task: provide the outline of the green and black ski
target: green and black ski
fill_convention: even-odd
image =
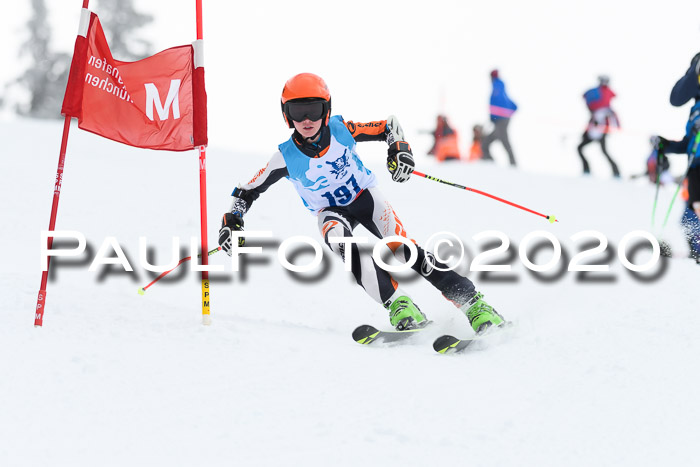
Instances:
[[[421,328],[403,331],[382,331],[370,325],[363,325],[359,326],[353,331],[352,336],[355,341],[361,344],[366,345],[374,343],[391,343],[403,341],[410,338],[426,328],[431,322],[427,321]]]
[[[433,343],[433,349],[437,352],[443,354],[447,354],[463,352],[473,346],[477,342],[501,334],[502,331],[512,327],[512,322],[506,322],[494,329],[490,329],[487,333],[460,339],[451,335],[444,335],[437,338]]]
[[[464,351],[475,343],[479,338],[479,336],[475,336],[467,338],[460,339],[451,335],[442,335],[433,342],[433,349],[437,352],[443,354],[456,353]]]

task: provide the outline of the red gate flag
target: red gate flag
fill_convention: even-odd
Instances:
[[[199,156],[201,245],[203,252],[207,252],[206,166],[207,122],[206,95],[204,81],[202,15],[202,0],[196,0],[197,39],[192,45],[172,48],[137,62],[122,62],[113,58],[97,16],[88,10],[89,0],[83,0],[79,29],[62,109],[65,117],[48,232],[54,232],[63,175],[68,137],[72,117],[78,118],[80,128],[119,142],[142,148],[182,151],[198,148]],[[202,306],[203,324],[210,324],[208,263],[207,255],[202,254]],[[34,325],[38,327],[43,325],[49,262],[42,276],[37,300]],[[52,250],[53,236],[48,236],[46,250]]]
[[[128,145],[143,148],[177,151],[190,150],[207,144],[206,95],[204,85],[204,69],[201,65],[201,40],[191,45],[170,48],[142,60],[134,62],[122,62],[113,58],[97,15],[84,9],[79,35],[76,41],[69,79],[62,107],[62,115],[79,118],[79,128]]]

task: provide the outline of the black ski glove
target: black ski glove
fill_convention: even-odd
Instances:
[[[227,254],[231,257],[232,239],[232,231],[243,231],[244,221],[240,216],[230,213],[226,213],[223,217],[221,227],[219,231],[219,238],[218,243]],[[245,237],[238,237],[238,246],[241,247],[245,244]]]
[[[662,137],[657,135],[653,137],[654,147],[656,151],[656,170],[659,174],[662,169],[664,163],[668,164],[666,160],[665,153],[666,147],[669,141]]]
[[[654,139],[654,146],[657,151],[661,154],[663,154],[667,145],[669,141],[663,137],[661,136],[655,136]]]
[[[410,146],[406,141],[396,141],[390,145],[388,149],[387,168],[392,175],[392,179],[396,182],[403,183],[409,179],[414,169],[415,165]]]

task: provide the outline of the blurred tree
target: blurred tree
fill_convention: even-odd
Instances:
[[[8,85],[4,98],[0,102],[15,103],[16,112],[20,115],[35,118],[61,118],[60,110],[70,69],[71,53],[51,51],[51,32],[45,0],[31,0],[32,12],[27,25],[29,36],[20,49],[20,57],[28,56],[30,60],[26,71]],[[141,59],[152,54],[150,42],[134,36],[134,31],[153,21],[153,16],[136,12],[132,0],[99,0],[97,10],[112,53],[117,60],[132,61]],[[23,89],[29,95],[23,102],[13,91],[17,88]]]
[[[136,61],[152,55],[152,42],[136,37],[134,31],[152,22],[153,15],[140,13],[135,10],[133,0],[99,0],[96,10],[101,22],[112,53],[115,59],[123,61]]]
[[[27,24],[30,35],[20,48],[20,57],[29,56],[31,60],[26,71],[10,84],[10,86],[18,85],[26,89],[30,93],[28,102],[16,104],[16,112],[21,115],[36,118],[61,118],[60,110],[69,72],[71,58],[70,54],[52,51],[50,46],[51,30],[47,20],[47,10],[44,0],[31,0],[32,8],[32,14]]]

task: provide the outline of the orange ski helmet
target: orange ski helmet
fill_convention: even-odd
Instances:
[[[328,87],[322,78],[312,73],[302,73],[294,76],[286,82],[281,95],[281,105],[282,111],[285,121],[290,128],[294,128],[293,124],[294,116],[298,122],[302,118],[308,117],[312,120],[317,120],[322,117],[326,126],[330,117],[331,103],[331,96]]]

